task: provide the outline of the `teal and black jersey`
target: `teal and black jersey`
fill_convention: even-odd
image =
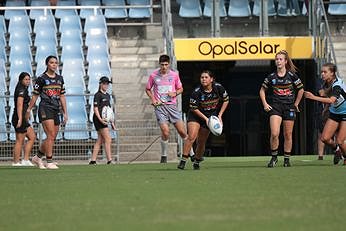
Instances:
[[[346,86],[342,80],[337,78],[333,84],[332,83],[332,87],[331,96],[332,96],[336,97],[336,101],[329,107],[329,111],[332,113],[337,114],[346,114]]]
[[[303,85],[301,81],[297,75],[293,73],[288,71],[283,77],[279,77],[276,72],[273,73],[267,76],[262,84],[262,88],[263,87],[266,89],[271,89],[273,94],[272,98],[272,102],[274,103],[285,104],[293,104],[295,100],[296,95],[296,91],[297,91],[303,88]]]

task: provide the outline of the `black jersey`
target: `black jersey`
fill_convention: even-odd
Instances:
[[[55,110],[59,110],[60,108],[60,95],[61,95],[65,94],[65,90],[63,77],[60,75],[56,74],[54,78],[49,77],[49,76],[44,73],[40,76],[38,78],[35,83],[34,87],[33,94],[38,95],[41,97],[40,106],[47,107],[48,107]]]
[[[29,105],[30,99],[30,97],[28,91],[28,87],[25,86],[21,84],[17,84],[15,89],[14,96],[14,115],[16,115],[17,117],[15,118],[18,118],[17,112],[17,105],[18,97],[23,97],[23,101],[22,118],[24,118],[26,111]]]
[[[229,97],[228,94],[222,85],[218,83],[214,83],[213,87],[211,92],[205,92],[202,86],[197,87],[193,92],[190,97],[190,100],[189,107],[191,111],[198,109],[200,111],[206,116],[209,117],[212,115],[217,115],[223,103],[229,101]]]
[[[106,93],[101,93],[103,92],[99,91],[94,95],[94,107],[97,107],[100,114],[102,112],[102,108],[105,106],[111,106],[110,101],[110,93],[109,95],[106,91]]]
[[[263,82],[262,85],[265,89],[271,89],[273,94],[272,98],[273,102],[274,103],[293,104],[295,100],[296,92],[297,91],[303,88],[303,85],[301,81],[297,75],[293,73],[288,71],[283,77],[279,77],[276,72],[273,73],[266,77]]]

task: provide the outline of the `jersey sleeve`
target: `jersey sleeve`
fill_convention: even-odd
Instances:
[[[197,89],[191,94],[189,102],[189,107],[191,110],[195,110],[199,108],[199,102],[198,91]]]
[[[337,98],[338,98],[342,95],[343,91],[344,90],[340,87],[342,86],[337,85],[333,87],[332,90],[331,95]]]
[[[25,95],[26,89],[22,87],[19,87],[17,92],[17,96],[19,97],[23,97],[24,99]]]
[[[98,92],[94,95],[94,99],[93,103],[94,107],[98,107],[100,103],[101,97],[101,96]]]
[[[149,77],[149,78],[146,85],[146,90],[151,90],[151,89],[153,86],[154,81],[154,77],[153,76],[155,75],[151,74]]]
[[[61,89],[60,94],[63,95],[67,92],[66,91],[63,77],[61,77]]]
[[[43,78],[42,77],[38,77],[38,78],[35,83],[33,89],[33,94],[38,95],[42,92],[43,87],[45,84],[45,82]]]
[[[176,76],[175,87],[177,89],[181,89],[182,88],[182,84],[179,76],[176,72]]]
[[[220,97],[223,102],[228,102],[229,100],[229,96],[227,92],[224,87],[220,84],[218,84],[216,85],[219,93],[218,93]]]
[[[262,87],[266,89],[270,88],[271,86],[272,75],[268,75],[264,80],[262,84]]]
[[[303,84],[300,79],[296,74],[292,74],[292,79],[294,83],[295,88],[298,90],[303,89],[304,85],[303,87]]]

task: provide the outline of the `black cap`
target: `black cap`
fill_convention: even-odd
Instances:
[[[103,83],[112,83],[112,81],[110,81],[108,77],[104,76],[100,78],[99,82],[100,84]]]

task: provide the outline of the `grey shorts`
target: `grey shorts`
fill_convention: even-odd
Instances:
[[[179,121],[182,121],[182,116],[180,111],[178,110],[177,105],[173,104],[163,104],[159,106],[156,106],[155,109],[155,113],[157,120],[159,124],[166,123],[172,123],[174,124]]]

